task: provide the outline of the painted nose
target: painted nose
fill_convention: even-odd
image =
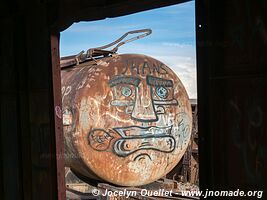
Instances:
[[[144,88],[142,84],[142,82],[136,89],[136,99],[134,107],[131,115],[132,119],[143,122],[153,122],[158,120],[158,118],[155,112],[152,98],[150,88],[146,88],[146,91]]]

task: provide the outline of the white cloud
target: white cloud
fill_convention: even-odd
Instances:
[[[171,47],[186,48],[191,48],[192,46],[193,45],[181,43],[167,42],[163,42],[162,45]]]
[[[197,91],[196,72],[195,49],[193,45],[174,43],[169,43],[147,44],[136,44],[132,43],[127,45],[125,45],[120,48],[118,53],[133,53],[144,54],[155,58],[159,60],[165,64],[173,70],[178,76],[182,82],[185,87],[190,98],[197,98]]]
[[[155,58],[161,61],[171,68],[177,75],[180,79],[185,87],[190,98],[197,98],[197,93],[196,74],[196,68],[195,59],[192,57],[171,56],[170,56],[166,55],[167,56],[155,56]]]

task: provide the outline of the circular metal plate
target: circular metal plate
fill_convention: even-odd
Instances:
[[[179,162],[185,151],[190,139],[192,124],[191,108],[185,88],[175,73],[161,62],[148,56],[132,54],[126,54],[98,60],[96,65],[85,63],[68,72],[64,72],[62,84],[65,92],[68,87],[70,91],[66,96],[63,91],[63,109],[68,113],[73,113],[70,120],[70,114],[65,117],[72,123],[65,127],[65,138],[67,152],[79,157],[77,158],[68,158],[73,168],[80,173],[86,175],[86,168],[95,174],[93,176],[118,185],[131,186],[143,185],[154,181],[165,175]]]

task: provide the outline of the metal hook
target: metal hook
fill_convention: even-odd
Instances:
[[[78,64],[80,63],[82,59],[81,58],[84,52],[84,51],[83,49],[80,53],[75,56],[76,65],[80,65]]]

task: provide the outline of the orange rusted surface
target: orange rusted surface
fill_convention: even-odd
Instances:
[[[62,70],[62,91],[64,135],[65,133],[66,164],[75,171],[86,177],[105,181],[124,186],[137,186],[152,182],[167,174],[180,160],[186,149],[190,139],[192,124],[191,108],[185,88],[175,73],[161,62],[148,56],[133,54],[125,54],[123,55],[115,55],[97,60],[84,63],[74,67]]]

